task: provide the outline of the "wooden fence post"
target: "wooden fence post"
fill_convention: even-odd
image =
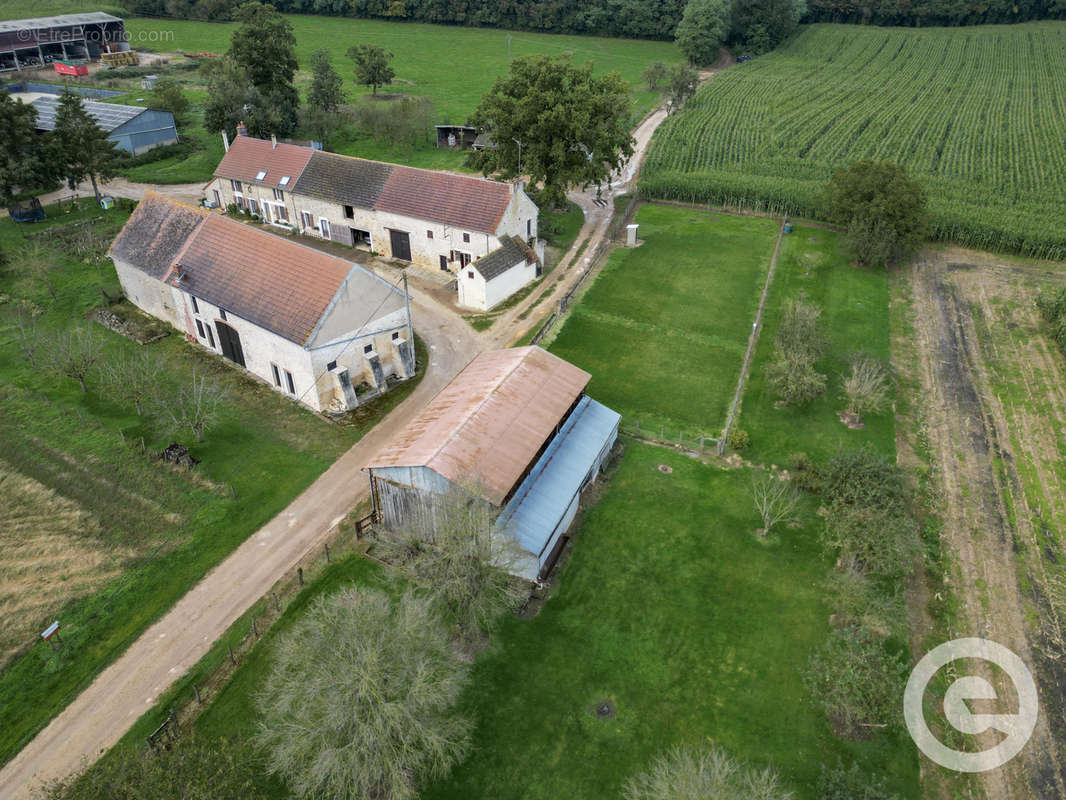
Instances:
[[[228,643],[228,652],[230,661],[233,666],[237,665],[236,664],[232,648],[232,645]]]
[[[198,704],[202,704],[202,700],[198,686],[194,684],[193,687],[196,700]]]
[[[275,609],[276,611],[280,611],[280,601],[278,596],[276,592],[271,594],[273,594]]]
[[[303,571],[302,567],[298,567],[298,578],[299,586],[303,587],[304,583],[303,576]]]
[[[324,546],[327,563],[331,563],[330,554],[329,550],[328,543],[325,543]]]

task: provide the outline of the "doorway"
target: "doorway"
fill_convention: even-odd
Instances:
[[[411,261],[411,257],[410,238],[407,232],[393,230],[389,230],[392,255],[394,258],[407,261]]]
[[[217,331],[219,343],[223,355],[227,358],[245,368],[245,361],[239,335],[235,329],[220,321],[216,321],[215,326]]]

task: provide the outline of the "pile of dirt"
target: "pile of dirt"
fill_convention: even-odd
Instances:
[[[192,456],[188,448],[175,442],[171,442],[160,454],[160,458],[167,463],[173,463],[186,468],[191,469],[201,462],[200,460]]]

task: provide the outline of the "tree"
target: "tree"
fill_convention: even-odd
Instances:
[[[673,113],[679,110],[695,93],[699,84],[699,77],[697,71],[683,64],[679,64],[669,72],[667,89],[669,113]]]
[[[59,252],[37,240],[33,240],[30,244],[23,248],[16,258],[15,267],[18,272],[25,276],[42,284],[49,294],[54,303],[57,298],[57,291],[54,277],[61,267]]]
[[[793,33],[800,19],[806,11],[806,0],[733,0],[732,9],[732,39],[742,42],[746,50],[756,55],[766,52],[778,46]]]
[[[767,380],[785,405],[803,406],[825,391],[827,377],[816,369],[816,362],[825,355],[828,345],[820,326],[821,309],[800,298],[790,298],[785,301],[780,325],[775,341],[775,356],[766,369]]]
[[[832,599],[832,605],[845,623],[861,626],[883,638],[897,636],[905,641],[907,633],[907,611],[904,597],[898,586],[886,587],[885,582],[849,568],[832,572],[827,585]]]
[[[271,5],[258,2],[248,2],[238,7],[233,15],[241,25],[233,34],[227,55],[246,78],[251,87],[255,89],[260,101],[274,110],[279,124],[272,132],[287,131],[296,123],[299,104],[299,95],[294,83],[294,78],[298,65],[295,53],[296,40],[291,24]]]
[[[391,800],[413,799],[420,784],[446,775],[468,750],[472,723],[454,710],[468,671],[452,651],[448,635],[430,600],[408,591],[396,602],[380,590],[349,588],[315,602],[306,614],[278,644],[275,662],[256,701],[261,715],[257,742],[269,756],[268,770],[284,778],[296,795]]]
[[[36,131],[37,110],[30,104],[16,101],[6,92],[0,92],[0,142],[4,143],[0,151],[0,202],[8,205],[19,192],[36,188],[51,183],[55,178],[47,145],[51,141]]]
[[[499,172],[508,178],[527,173],[534,183],[543,183],[542,200],[551,207],[563,207],[569,186],[601,184],[633,153],[633,141],[629,131],[630,99],[628,86],[616,72],[594,77],[592,63],[580,68],[573,66],[568,57],[534,56],[513,60],[509,74],[498,79],[472,116],[469,123],[489,134],[495,146],[471,154],[471,164],[486,173]]]
[[[205,128],[214,134],[223,131],[235,137],[238,124],[243,122],[251,136],[264,138],[284,127],[281,113],[258,89],[251,84],[245,71],[229,57],[206,61],[203,69],[208,88],[208,101],[205,107]]]
[[[106,758],[83,770],[49,784],[36,793],[37,800],[145,800],[149,798],[239,798],[250,800],[261,800],[265,797],[255,786],[254,756],[241,741],[215,741],[208,744],[192,739],[181,738],[164,750],[146,753],[143,748],[117,748]]]
[[[643,76],[649,91],[656,91],[663,85],[666,80],[668,73],[668,69],[663,62],[657,60],[650,64],[645,70]]]
[[[32,313],[22,309],[18,309],[7,318],[13,325],[16,342],[23,356],[32,367],[37,368],[44,364],[44,352],[47,348],[44,333],[37,325],[36,318]]]
[[[60,96],[53,134],[61,177],[65,179],[72,190],[80,183],[88,178],[91,182],[96,200],[100,200],[98,181],[106,181],[115,176],[118,165],[118,152],[114,143],[107,138],[107,134],[86,111],[79,96],[67,89]]]
[[[516,608],[528,597],[528,589],[508,572],[521,555],[512,536],[494,529],[495,518],[489,506],[477,499],[480,494],[476,486],[459,487],[439,497],[432,505],[432,517],[423,524],[414,524],[381,541],[383,551],[396,557],[410,573],[430,588],[441,601],[449,617],[455,620],[462,635],[470,637],[479,631],[491,629],[503,614]]]
[[[151,106],[171,112],[177,118],[181,118],[188,108],[188,101],[178,82],[173,77],[164,77],[157,80],[151,95]]]
[[[836,733],[843,738],[866,738],[872,730],[886,728],[897,723],[904,684],[903,680],[904,664],[900,656],[890,652],[876,635],[859,626],[846,626],[832,631],[827,640],[810,658],[807,681],[809,690],[816,703],[827,715]]]
[[[138,416],[142,416],[147,408],[160,392],[161,380],[164,374],[164,363],[152,353],[145,350],[124,353],[104,364],[102,372],[105,384],[115,396],[127,398],[133,402]]]
[[[312,109],[322,112],[329,113],[334,113],[344,101],[345,97],[342,87],[342,79],[333,67],[327,50],[321,49],[311,53],[310,60],[312,72],[312,80],[307,100],[308,106]]]
[[[731,7],[730,0],[688,0],[684,11],[675,31],[675,41],[683,54],[696,66],[709,66],[717,60],[721,44],[729,34],[731,22]]]
[[[686,747],[677,747],[656,759],[649,770],[629,779],[625,785],[624,800],[791,800],[793,793],[782,786],[776,773],[769,767],[760,770],[744,765],[716,746],[698,750]]]
[[[889,386],[884,366],[879,360],[863,354],[858,354],[851,359],[851,369],[843,383],[843,395],[847,405],[847,410],[859,417],[868,413],[881,413],[889,404]]]
[[[43,362],[56,372],[64,376],[78,381],[83,393],[87,391],[87,382],[95,374],[103,353],[101,339],[93,328],[79,327],[62,330],[42,339]]]
[[[768,536],[774,526],[791,518],[800,500],[800,495],[789,480],[783,479],[771,471],[753,471],[751,477],[751,494],[756,510],[763,522],[763,528],[760,535]]]
[[[825,392],[827,380],[826,375],[817,371],[812,362],[779,354],[766,366],[766,379],[784,406],[803,407]]]
[[[224,389],[204,376],[194,373],[190,381],[180,386],[172,396],[157,396],[156,404],[163,418],[169,422],[174,430],[187,430],[194,434],[198,443],[202,442],[205,431],[218,422],[220,415],[220,407],[226,399],[226,394]]]
[[[830,218],[847,229],[846,240],[859,262],[868,265],[883,265],[897,261],[916,251],[929,234],[929,219],[924,192],[919,184],[909,178],[902,167],[894,163],[864,160],[834,172],[825,189],[826,202]]]
[[[396,75],[389,62],[394,55],[378,45],[369,44],[362,44],[348,48],[346,56],[354,61],[356,83],[372,86],[372,92],[375,96],[379,85],[388,85]]]
[[[892,793],[886,788],[883,780],[875,776],[864,773],[855,762],[847,770],[840,763],[833,769],[823,766],[818,786],[818,793],[821,800],[900,800],[898,796]]]

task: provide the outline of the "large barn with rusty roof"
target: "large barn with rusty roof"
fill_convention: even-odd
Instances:
[[[551,568],[565,544],[566,534],[576,514],[582,490],[595,479],[617,437],[619,415],[584,394],[590,374],[539,347],[531,346],[481,353],[426,406],[422,413],[371,459],[367,467],[375,511],[389,528],[408,528],[432,536],[438,500],[456,492],[473,492],[494,511],[497,532],[516,538],[523,555],[511,571],[531,580],[543,577]]]
[[[205,202],[212,207],[235,207],[259,217],[270,224],[374,252],[430,269],[448,271],[460,281],[496,281],[487,291],[482,287],[459,293],[470,308],[488,308],[540,275],[544,243],[538,239],[538,210],[521,185],[349,157],[301,146],[239,135],[231,142],[205,191]],[[486,279],[476,262],[494,253],[493,277]],[[516,238],[527,246],[507,265],[499,263],[517,253],[511,242]]]
[[[183,204],[153,192],[147,192],[109,250],[127,298],[143,310],[172,324],[200,345],[236,363],[278,390],[317,411],[346,411],[387,390],[392,381],[410,378],[416,367],[408,298],[401,290],[362,267],[232,219]]]

